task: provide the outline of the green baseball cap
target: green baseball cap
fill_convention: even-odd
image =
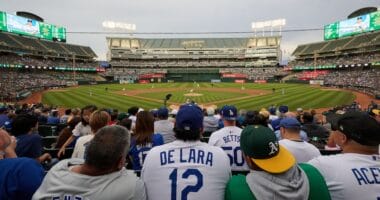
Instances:
[[[244,128],[241,134],[240,146],[245,155],[250,157],[255,164],[264,170],[270,173],[282,173],[286,171],[292,167],[295,163],[295,159],[293,155],[286,149],[278,143],[277,139],[273,131],[266,127],[259,125],[251,125]]]

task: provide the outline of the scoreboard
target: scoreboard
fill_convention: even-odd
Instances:
[[[37,21],[32,19],[22,17],[6,13],[0,11],[0,31],[9,32],[18,34],[31,36],[48,40],[60,41],[61,42],[66,42],[66,28],[42,22]]]
[[[358,34],[367,32],[380,30],[380,11],[379,11],[367,14],[356,17],[341,21],[329,24],[325,26],[324,27],[324,39],[327,40],[335,39],[343,37],[350,36]]]

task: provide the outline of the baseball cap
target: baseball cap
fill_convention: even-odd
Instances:
[[[337,130],[341,132],[351,139],[363,145],[370,146],[376,146],[380,144],[380,124],[372,117],[368,113],[356,111],[350,111],[352,112],[347,112],[331,121],[333,131],[334,130]]]
[[[168,117],[169,113],[169,110],[165,107],[160,107],[157,111],[157,116],[160,117],[164,117],[164,118]]]
[[[269,112],[271,115],[275,115],[276,113],[276,107],[271,107],[269,108]]]
[[[376,115],[380,115],[380,110],[378,109],[373,109],[372,112],[373,113]]]
[[[282,105],[283,106],[279,106],[279,111],[280,113],[284,113],[288,112],[288,106]]]
[[[287,118],[283,118],[280,122],[279,126],[281,127],[288,128],[300,128],[301,126],[300,122],[295,118],[293,117],[285,117]]]
[[[295,163],[295,158],[289,151],[279,144],[275,135],[273,131],[266,127],[259,125],[251,125],[244,128],[241,134],[240,146],[245,155],[249,156],[255,164],[264,170],[270,173],[282,173],[286,171],[292,167]]]
[[[220,112],[222,116],[222,118],[226,120],[230,120],[232,121],[237,119],[237,110],[235,106],[226,105],[224,106],[223,106]]]
[[[186,130],[186,131],[193,130],[198,130],[203,127],[203,114],[201,108],[194,104],[185,104],[180,107],[180,108],[176,116],[176,128]]]

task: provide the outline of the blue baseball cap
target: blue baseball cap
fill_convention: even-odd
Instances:
[[[283,118],[280,122],[280,127],[289,128],[300,128],[301,126],[300,122],[295,118],[293,117],[286,117],[288,118]]]
[[[188,131],[193,130],[198,130],[203,127],[203,113],[201,109],[201,108],[194,104],[185,104],[180,107],[178,112],[176,116],[176,120],[175,124],[176,128]]]
[[[165,107],[160,107],[157,111],[157,116],[159,117],[163,117],[164,118],[168,117],[169,113],[169,110]]]
[[[283,105],[279,107],[279,111],[280,113],[284,113],[288,112],[289,108],[288,110],[288,106]]]
[[[237,119],[237,108],[234,106],[227,105],[223,106],[220,112],[221,115],[224,120],[228,120],[232,121]]]

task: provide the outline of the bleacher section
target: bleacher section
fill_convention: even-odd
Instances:
[[[380,51],[380,31],[376,31],[378,32],[373,32],[359,35],[347,38],[343,38],[335,40],[329,41],[325,41],[316,43],[300,45],[296,48],[292,55],[297,57],[295,59],[309,58],[312,56],[323,57],[325,53],[326,55],[332,55],[327,53],[335,52],[333,53],[342,52],[342,53],[349,52],[362,52],[364,47],[366,49],[371,49],[371,51]]]
[[[0,51],[5,51],[12,52],[16,51],[21,52],[26,54],[41,55],[45,55],[57,57],[71,57],[74,55],[79,59],[92,59],[97,56],[90,47],[70,44],[56,42],[44,40],[40,40],[35,38],[31,38],[17,35],[3,32],[0,32]]]

